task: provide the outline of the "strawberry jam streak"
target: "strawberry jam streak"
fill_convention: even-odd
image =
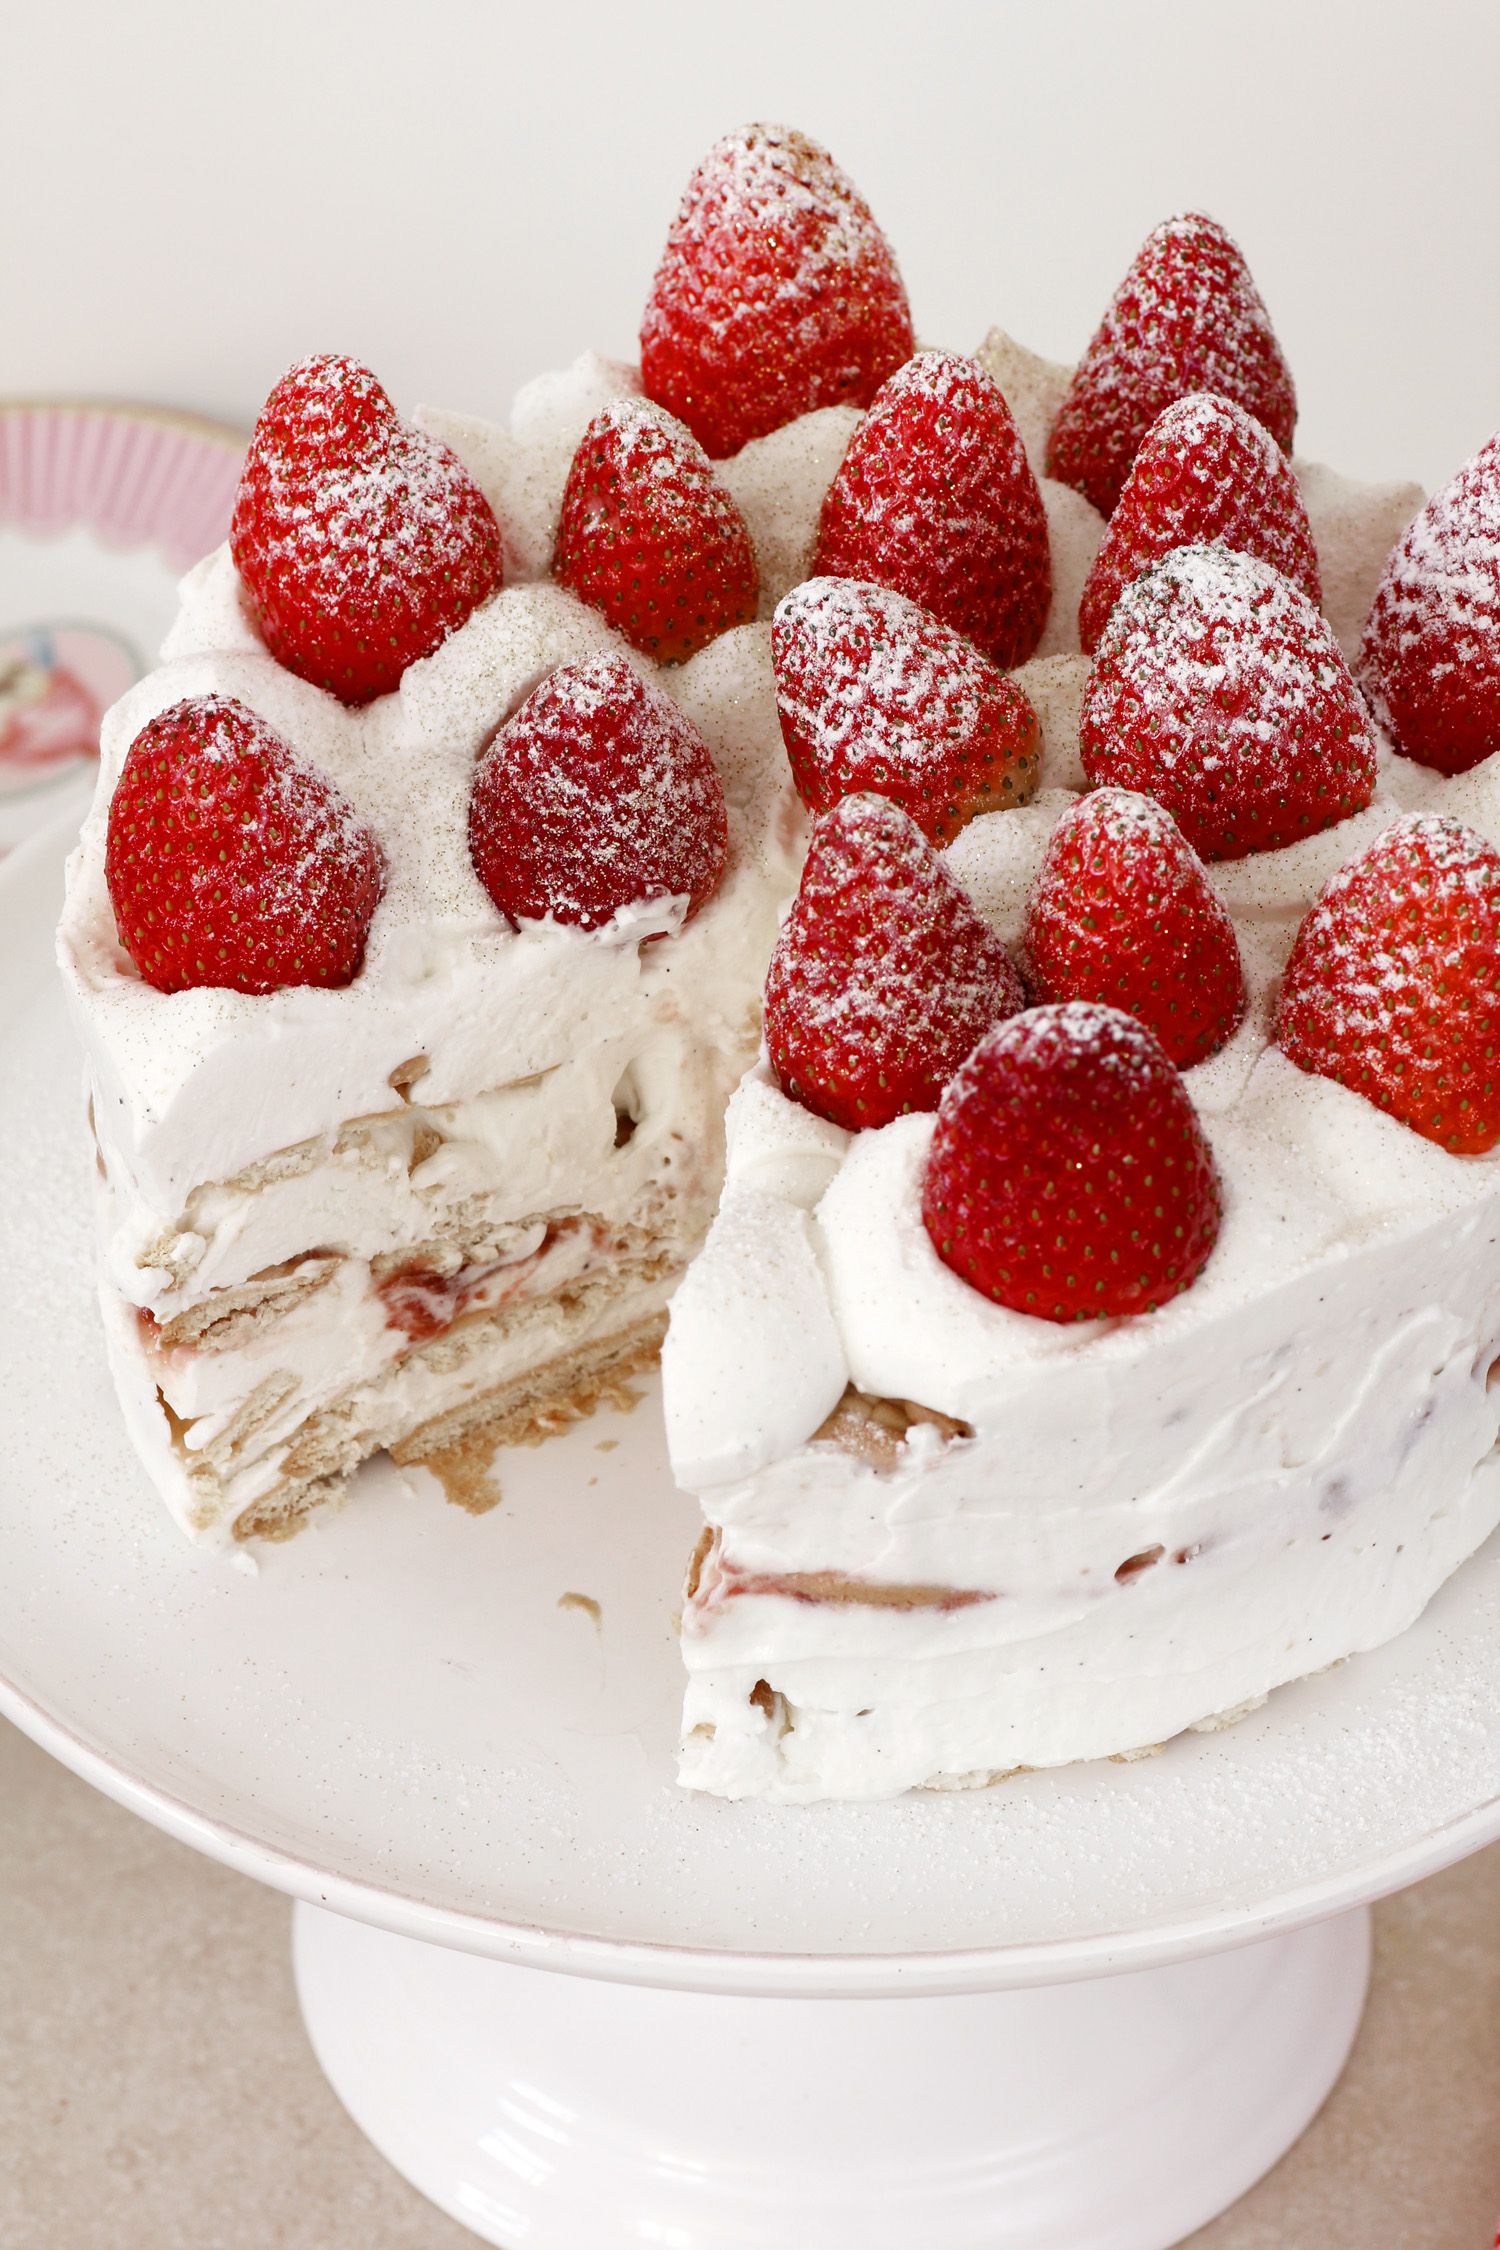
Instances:
[[[577,1232],[585,1221],[571,1218],[549,1226],[541,1244],[526,1258],[469,1265],[448,1276],[418,1265],[405,1266],[378,1279],[374,1286],[383,1306],[387,1326],[404,1334],[412,1345],[425,1342],[449,1329],[470,1310],[491,1311],[524,1289],[556,1242]],[[602,1247],[605,1239],[601,1229],[593,1228],[594,1248]],[[502,1275],[503,1286],[495,1286]]]
[[[489,1278],[494,1267],[467,1268],[447,1277],[419,1267],[410,1267],[384,1277],[374,1285],[382,1301],[387,1326],[403,1332],[412,1343],[422,1342],[446,1330],[471,1299],[480,1277]]]

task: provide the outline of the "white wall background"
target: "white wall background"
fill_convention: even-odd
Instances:
[[[1053,357],[1074,358],[1143,233],[1169,211],[1197,204],[1220,216],[1245,247],[1297,376],[1303,411],[1298,447],[1356,473],[1441,479],[1500,423],[1500,7],[1483,0],[971,0],[616,0],[607,9],[561,0],[51,0],[0,0],[8,50],[0,142],[0,393],[60,391],[159,399],[247,421],[282,366],[309,349],[342,348],[369,360],[397,398],[494,412],[526,376],[591,346],[632,357],[640,307],[667,222],[693,160],[722,129],[757,115],[799,124],[827,143],[863,188],[897,250],[923,340],[968,347],[995,321]]]

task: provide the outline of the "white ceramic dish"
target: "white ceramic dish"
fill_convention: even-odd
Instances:
[[[0,1512],[0,1708],[77,1770],[179,1836],[288,1891],[395,1930],[503,1958],[661,1984],[795,1992],[976,1989],[1160,1962],[1318,1917],[1433,1871],[1500,1830],[1500,1545],[1491,1543],[1396,1645],[1290,1690],[1228,1733],[1183,1739],[1154,1760],[1021,1778],[985,1793],[793,1811],[685,1796],[671,1779],[679,1683],[671,1620],[696,1511],[670,1489],[654,1402],[502,1461],[503,1506],[475,1520],[377,1467],[343,1513],[240,1572],[182,1545],[133,1461],[104,1369],[92,1299],[84,1148],[73,1050],[50,969],[50,932],[67,836],[54,830],[20,851],[0,875],[0,956],[6,960],[0,1100],[4,1500]],[[600,1619],[560,1599],[576,1592],[600,1603]]]

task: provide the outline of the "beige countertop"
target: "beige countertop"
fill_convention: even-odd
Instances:
[[[0,2246],[19,2250],[461,2250],[475,2239],[438,2214],[391,2172],[345,2117],[306,2048],[291,1986],[287,1902],[176,1844],[92,1792],[0,1722]],[[1280,2167],[1235,2210],[1193,2238],[1193,2250],[1488,2250],[1500,2201],[1500,1846],[1379,1909],[1376,1985],[1352,2065],[1320,2119]]]

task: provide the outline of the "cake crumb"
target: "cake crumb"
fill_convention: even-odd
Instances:
[[[492,1443],[482,1437],[477,1440],[471,1437],[423,1455],[416,1465],[431,1472],[440,1486],[447,1502],[476,1517],[495,1509],[503,1497],[501,1488],[490,1473],[494,1449]]]

